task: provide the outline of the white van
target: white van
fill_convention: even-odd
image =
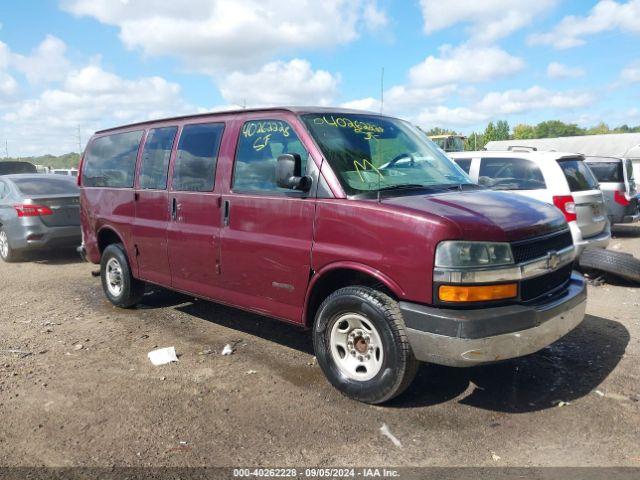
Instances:
[[[448,154],[478,184],[494,190],[510,191],[554,205],[562,211],[569,225],[578,255],[586,248],[596,247],[605,248],[610,241],[611,233],[603,196],[596,179],[584,161],[584,156],[578,154],[555,152],[547,152],[515,148],[509,151],[480,151],[452,152]]]

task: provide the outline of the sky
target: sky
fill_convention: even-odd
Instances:
[[[233,108],[278,105],[328,105],[380,111],[407,119],[427,129],[438,125],[466,133],[484,128],[488,121],[504,119],[511,125],[557,119],[589,127],[603,121],[611,126],[640,124],[640,0],[535,0],[231,0],[0,0],[0,156],[20,156],[77,152],[95,130],[148,119]]]

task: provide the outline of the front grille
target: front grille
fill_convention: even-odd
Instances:
[[[569,230],[562,231],[553,233],[542,237],[538,237],[511,243],[513,256],[516,263],[521,263],[543,257],[550,251],[559,251],[573,244],[572,237]]]
[[[570,263],[550,273],[522,281],[520,285],[520,297],[522,301],[528,301],[536,298],[559,287],[568,282],[571,276],[572,268],[572,264]]]

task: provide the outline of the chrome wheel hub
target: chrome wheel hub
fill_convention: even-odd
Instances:
[[[115,258],[111,258],[107,263],[105,269],[105,276],[107,288],[110,294],[115,297],[119,297],[121,294],[123,289],[122,268],[120,262]]]
[[[383,359],[383,347],[380,335],[371,322],[364,316],[354,313],[348,313],[339,317],[333,325],[330,336],[330,346],[332,358],[342,374],[352,380],[364,381],[369,380],[377,375],[382,367]]]
[[[4,258],[8,257],[9,247],[8,240],[6,232],[2,231],[0,231],[0,255]]]

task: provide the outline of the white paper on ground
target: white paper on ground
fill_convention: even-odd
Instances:
[[[148,353],[148,357],[153,365],[158,366],[173,362],[178,361],[174,347],[168,347],[155,350]]]

